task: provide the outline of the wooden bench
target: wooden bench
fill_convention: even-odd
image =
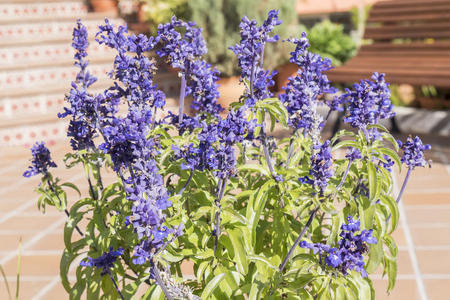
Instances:
[[[357,82],[363,78],[369,78],[373,72],[386,73],[386,82],[398,84],[410,84],[414,86],[430,85],[442,88],[450,88],[450,0],[396,0],[394,1],[381,1],[374,4],[370,11],[364,36],[367,41],[359,50],[356,56],[342,66],[329,71],[327,75],[332,82],[343,83],[350,83]]]

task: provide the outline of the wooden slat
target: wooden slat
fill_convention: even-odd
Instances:
[[[450,70],[434,69],[422,69],[410,67],[389,66],[381,67],[382,66],[376,67],[372,66],[366,67],[360,66],[356,67],[350,66],[344,66],[339,68],[340,72],[346,72],[363,73],[369,71],[373,72],[384,73],[397,76],[410,76],[414,77],[421,76],[433,76],[437,77],[441,76],[446,78],[450,78]]]
[[[379,68],[389,67],[389,68],[393,66],[401,68],[414,68],[423,70],[424,69],[435,69],[450,70],[450,60],[446,60],[445,62],[435,60],[433,61],[428,61],[417,59],[413,60],[401,59],[403,60],[398,60],[387,58],[380,57],[367,59],[364,57],[355,57],[348,62],[345,66],[347,67],[360,66],[366,66],[374,68]]]
[[[429,5],[427,4],[410,6],[412,5],[404,5],[397,7],[387,8],[383,8],[373,7],[370,12],[370,16],[391,15],[416,14],[431,13],[437,13],[448,12],[450,9],[450,2],[437,5]]]
[[[367,28],[364,35],[364,38],[369,39],[380,40],[384,40],[398,38],[450,38],[450,22],[446,23],[423,24],[403,25],[393,25],[378,27]]]
[[[393,83],[405,83],[415,85],[432,85],[439,87],[450,88],[450,41],[440,41],[430,44],[419,42],[406,42],[402,44],[394,44],[385,42],[394,39],[433,39],[450,38],[450,0],[397,0],[393,1],[379,1],[372,7],[368,21],[369,25],[366,30],[364,38],[374,40],[374,44],[362,46],[358,54],[343,66],[326,72],[332,82],[357,82],[363,78],[368,78],[375,72],[386,73],[386,81]],[[370,23],[377,23],[378,27],[370,27]]]
[[[359,51],[364,51],[369,52],[373,51],[377,52],[382,51],[406,51],[410,50],[419,51],[423,51],[438,52],[443,51],[450,50],[450,41],[446,42],[447,41],[436,41],[438,42],[431,43],[415,42],[399,43],[395,44],[391,43],[384,43],[380,42],[373,44],[362,45]]]
[[[385,15],[387,14],[371,16],[367,19],[367,23],[377,23],[384,22],[389,23],[412,22],[439,22],[446,21],[450,20],[450,12],[444,12],[437,13],[426,13],[416,14],[394,15]]]
[[[408,7],[415,6],[424,6],[422,5],[431,6],[445,4],[450,2],[449,0],[396,0],[392,1],[379,1],[375,3],[372,7],[372,9],[376,9],[401,7],[408,6]]]
[[[404,84],[419,85],[432,85],[438,87],[450,88],[450,76],[445,77],[440,75],[430,75],[402,74],[398,74],[386,73],[386,81],[390,83]],[[369,77],[373,74],[373,70],[366,69],[364,70],[346,70],[342,68],[337,68],[339,69],[334,69],[327,72],[327,76],[332,82],[339,83],[347,83],[358,82],[362,79],[371,78]]]

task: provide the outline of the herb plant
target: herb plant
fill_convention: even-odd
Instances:
[[[107,19],[96,35],[96,42],[117,51],[110,76],[115,83],[102,93],[92,94],[88,89],[96,80],[88,70],[87,52],[88,40],[86,29],[79,20],[73,32],[75,64],[80,70],[66,97],[67,105],[59,117],[69,118],[68,134],[73,151],[65,156],[66,167],[83,166],[90,190],[71,206],[67,206],[67,189],[80,190],[74,185],[53,177],[50,170],[56,167],[45,144],[37,143],[32,149],[33,161],[24,176],[41,175],[39,207],[54,206],[68,215],[64,230],[65,247],[60,264],[61,282],[72,299],[129,299],[139,296],[143,299],[335,299],[374,299],[374,290],[368,275],[380,268],[389,279],[388,291],[395,287],[397,247],[391,235],[398,223],[399,213],[393,193],[392,171],[394,163],[400,168],[403,161],[408,167],[408,176],[415,167],[426,166],[423,151],[427,149],[417,137],[400,144],[404,152],[403,159],[397,154],[400,145],[378,121],[393,116],[388,85],[382,73],[362,81],[328,103],[321,101],[323,93],[336,93],[324,72],[331,68],[331,61],[309,51],[306,34],[283,42],[295,44],[289,60],[299,66],[298,74],[290,79],[285,91],[278,99],[270,91],[274,73],[266,69],[263,62],[266,44],[282,42],[272,32],[281,22],[276,11],[270,11],[266,20],[261,24],[244,17],[240,25],[241,40],[231,48],[237,58],[245,91],[225,117],[220,114],[223,110],[217,103],[218,71],[203,59],[207,49],[199,28],[193,22],[184,22],[173,17],[169,23],[160,25],[156,37],[129,34],[125,27],[114,28]],[[144,54],[152,50],[178,71],[181,78],[180,104],[188,94],[193,98],[194,115],[186,115],[181,108],[179,112],[164,112],[165,96],[152,80],[156,70],[155,62]],[[355,127],[354,131],[343,130],[329,140],[322,139],[321,132],[327,119],[317,113],[317,105],[328,105],[330,110],[342,110],[344,103],[347,109],[344,121]],[[291,135],[286,139],[275,139],[270,135],[276,127],[290,128]],[[109,185],[104,184],[101,173],[108,169],[117,173],[117,180]],[[181,270],[189,263],[193,265],[193,276],[185,276]],[[76,268],[76,280],[71,281],[68,275],[70,268]]]

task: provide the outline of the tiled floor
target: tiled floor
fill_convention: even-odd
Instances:
[[[449,299],[450,271],[450,152],[450,140],[442,137],[425,139],[434,149],[431,156],[434,161],[432,169],[418,169],[413,174],[402,201],[400,226],[394,235],[399,247],[399,265],[397,286],[389,296],[385,292],[387,284],[379,275],[373,275],[374,283],[378,299],[436,300]],[[0,263],[4,268],[13,293],[15,288],[16,256],[20,237],[22,241],[20,299],[66,299],[67,297],[59,281],[59,260],[63,249],[62,234],[62,226],[65,220],[65,215],[49,207],[45,215],[38,211],[36,205],[37,198],[32,189],[38,184],[38,178],[25,179],[21,175],[28,165],[29,151],[26,147],[8,147],[0,149]],[[67,181],[83,182],[83,174],[80,169],[64,170],[60,167],[55,174]],[[62,166],[62,157],[69,147],[62,141],[51,146],[54,160]],[[2,278],[0,284],[0,299],[7,299],[5,284]],[[403,174],[397,179],[397,185],[401,185]]]

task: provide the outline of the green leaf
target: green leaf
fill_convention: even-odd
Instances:
[[[336,133],[330,141],[333,146],[335,142],[340,138],[344,136],[348,136],[353,137],[356,135],[351,131],[347,130],[340,130],[340,131]]]
[[[204,289],[201,295],[201,298],[204,300],[208,299],[209,297],[214,291],[219,284],[225,277],[226,274],[225,273],[221,273],[216,276],[210,281],[208,283]]]
[[[389,133],[382,133],[382,137],[386,140],[390,142],[394,147],[394,150],[398,152],[399,150],[399,146],[397,140]]]
[[[22,252],[22,237],[20,237],[19,242],[18,252],[17,259],[16,279],[16,300],[20,299],[19,298],[20,282],[21,258]]]
[[[383,132],[389,132],[387,128],[380,124],[370,124],[372,125],[368,125],[367,128],[368,129],[376,128]]]
[[[77,192],[80,197],[81,195],[81,193],[77,186],[72,183],[68,182],[61,184],[61,186],[65,186],[71,188]]]
[[[12,297],[11,296],[9,284],[7,279],[6,274],[2,266],[0,264],[0,271],[2,274],[2,276],[4,280],[6,287],[9,299],[12,300]]]
[[[219,238],[219,243],[223,245],[227,251],[231,259],[233,259],[235,255],[235,253],[233,245],[230,239],[227,235],[221,235]]]
[[[384,254],[383,245],[382,241],[378,238],[377,244],[370,244],[369,247],[369,259],[367,265],[366,270],[368,273],[372,273],[377,269],[379,265],[382,261],[384,257]]]
[[[397,263],[389,260],[386,261],[387,266],[388,282],[387,292],[391,291],[395,286],[397,274]]]
[[[380,195],[380,200],[383,205],[387,206],[389,211],[391,215],[391,221],[392,225],[390,230],[389,233],[391,233],[397,228],[399,219],[399,215],[400,215],[397,203],[396,202],[393,197],[386,195]]]
[[[368,161],[367,167],[368,171],[369,189],[369,197],[370,201],[373,201],[375,198],[378,192],[377,187],[377,176],[376,169],[372,161]]]
[[[248,255],[248,257],[247,258],[252,261],[259,261],[264,263],[269,267],[275,270],[278,270],[278,268],[271,263],[268,259],[263,256],[259,255]]]
[[[378,149],[381,153],[388,156],[395,161],[395,162],[399,169],[399,172],[401,172],[401,169],[402,165],[401,160],[397,152],[391,149],[387,148],[381,148],[379,149]]]
[[[261,174],[267,177],[270,177],[270,171],[262,166],[263,165],[255,164],[247,164],[237,167],[238,171],[248,171],[257,172],[255,173]]]
[[[245,250],[242,231],[238,229],[233,229],[235,230],[227,230],[228,236],[229,237],[234,249],[235,253],[234,260],[236,263],[237,268],[240,273],[245,274],[248,272],[247,254]]]
[[[351,140],[345,140],[338,143],[332,147],[332,151],[333,149],[334,151],[343,147],[350,147],[359,148],[359,144],[355,141]]]

